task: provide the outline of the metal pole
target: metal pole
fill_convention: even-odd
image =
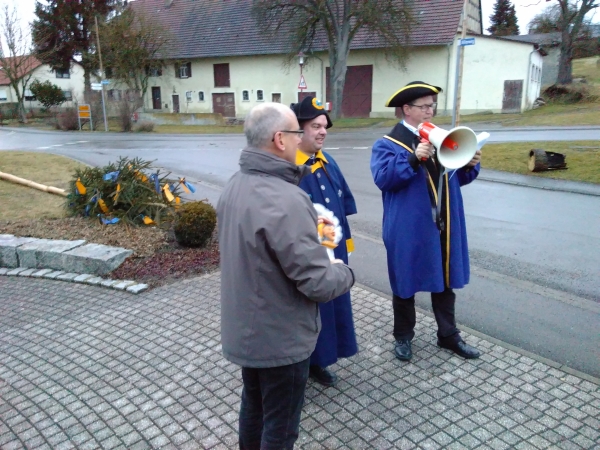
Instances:
[[[455,90],[454,95],[455,97],[452,128],[459,125],[460,121],[460,107],[461,99],[462,77],[464,58],[464,50],[460,44],[457,53],[457,71],[455,83]],[[466,38],[467,30],[467,9],[469,0],[465,0],[463,8],[463,13],[461,31],[461,40]]]
[[[104,120],[105,132],[108,132],[108,127],[106,114],[105,101],[105,85],[103,82],[103,69],[101,51],[100,41],[99,36],[97,16],[95,14],[95,23],[97,39],[98,52],[99,56],[100,72],[101,75],[102,99],[103,114]]]
[[[457,44],[456,63],[454,90],[454,97],[453,104],[454,106],[452,114],[452,128],[456,127],[458,113],[457,106],[459,101],[458,98],[459,83],[460,69],[460,64],[459,62],[462,51],[462,46]]]

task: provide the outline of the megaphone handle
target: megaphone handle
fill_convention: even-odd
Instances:
[[[421,138],[420,142],[424,144],[426,144],[430,143],[427,139]],[[421,161],[427,161],[427,158],[421,158]]]

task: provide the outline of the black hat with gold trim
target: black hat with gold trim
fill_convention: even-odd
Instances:
[[[333,125],[327,113],[323,104],[315,98],[310,96],[305,98],[299,103],[291,104],[290,107],[295,114],[299,122],[305,121],[312,120],[321,115],[325,115],[327,120],[327,124],[326,128],[332,127]]]
[[[421,81],[414,81],[405,86],[392,95],[385,105],[387,107],[401,107],[406,104],[408,104],[419,98],[430,95],[434,96],[442,92],[442,88],[425,83]]]

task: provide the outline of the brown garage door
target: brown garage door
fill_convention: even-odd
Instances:
[[[342,112],[342,117],[369,117],[371,111],[372,99],[372,85],[373,65],[364,65],[362,66],[348,66],[346,75],[346,79],[343,93]],[[327,101],[331,101],[329,80],[330,76],[330,68],[327,68],[326,74],[327,84],[326,93]]]
[[[502,113],[521,113],[521,107],[523,87],[523,80],[505,80],[504,85],[504,91],[502,109]]]
[[[220,94],[212,93],[213,107],[213,113],[220,113],[223,117],[234,118],[236,117],[235,108],[235,101],[233,93],[218,93]]]

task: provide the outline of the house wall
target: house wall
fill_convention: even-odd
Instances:
[[[216,93],[233,93],[235,97],[235,116],[242,119],[252,107],[261,102],[257,97],[257,91],[262,89],[264,96],[262,101],[271,101],[273,93],[281,94],[281,103],[288,105],[297,101],[300,69],[297,63],[288,68],[283,67],[284,58],[280,55],[260,55],[260,56],[205,59],[192,61],[192,76],[185,79],[176,78],[173,64],[165,69],[162,76],[151,78],[144,102],[145,112],[173,112],[173,94],[179,95],[180,113],[213,113],[212,95]],[[533,53],[533,45],[490,39],[478,35],[475,46],[465,47],[461,108],[461,115],[483,111],[501,112],[505,80],[523,80],[522,109],[528,108],[539,94],[539,82],[529,83],[529,67],[534,62],[541,69],[541,58],[537,52]],[[350,52],[348,66],[373,65],[371,117],[394,117],[395,110],[384,106],[387,100],[399,89],[411,81],[420,80],[442,87],[443,91],[438,97],[438,114],[450,114],[452,110],[456,60],[456,44],[445,46],[419,47],[413,49],[403,69],[385,59],[383,52],[376,50],[359,50]],[[327,53],[320,53],[308,59],[303,71],[307,86],[306,92],[315,92],[318,99],[323,99],[326,86],[325,72],[329,64]],[[229,63],[231,88],[214,87],[213,64]],[[152,102],[152,86],[161,88],[161,110],[154,110]],[[246,89],[249,93],[249,101],[242,100],[242,93]],[[200,101],[198,95],[200,91],[204,92],[204,100]],[[186,101],[186,92],[191,92],[191,101]]]
[[[84,84],[83,77],[83,69],[79,64],[75,64],[71,67],[70,74],[70,78],[56,78],[55,72],[51,69],[49,65],[42,65],[34,70],[28,85],[29,86],[36,80],[43,82],[48,80],[62,89],[62,90],[71,92],[72,100],[66,102],[61,106],[70,107],[77,102],[83,101]],[[17,98],[16,94],[10,86],[0,86],[0,90],[6,91],[7,97],[4,101],[0,100],[0,105],[4,103],[16,102]],[[25,109],[34,108],[38,108],[42,107],[41,103],[35,101],[25,100]]]

